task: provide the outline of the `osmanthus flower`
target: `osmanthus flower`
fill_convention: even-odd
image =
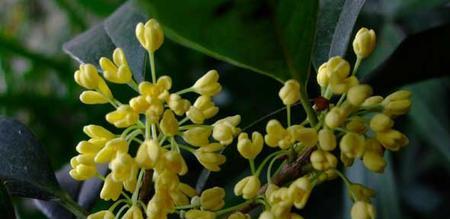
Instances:
[[[240,115],[231,116],[209,123],[204,122],[212,120],[219,110],[212,98],[220,92],[219,73],[215,70],[210,70],[188,88],[173,92],[172,77],[165,75],[158,77],[154,60],[155,53],[163,44],[164,34],[160,25],[154,18],[145,23],[139,23],[136,27],[136,36],[141,45],[149,54],[151,70],[151,80],[139,82],[135,81],[124,51],[120,48],[115,49],[111,59],[104,57],[99,59],[100,72],[93,64],[82,64],[74,76],[76,83],[87,90],[81,92],[80,101],[86,104],[109,104],[114,108],[105,115],[105,120],[122,133],[110,132],[107,127],[96,125],[86,125],[83,130],[89,138],[79,143],[76,148],[79,154],[72,158],[70,175],[77,180],[86,180],[96,176],[104,181],[100,195],[101,199],[115,201],[109,209],[90,214],[88,218],[124,218],[129,219],[150,218],[161,219],[175,213],[190,218],[216,218],[216,212],[221,210],[224,205],[225,190],[219,187],[214,187],[201,192],[199,198],[197,191],[189,185],[181,181],[180,176],[187,174],[189,170],[182,151],[193,154],[201,165],[212,171],[219,171],[226,158],[222,152],[240,132]],[[107,83],[127,85],[137,93],[128,100],[117,100]],[[107,164],[110,172],[104,176],[97,172],[97,164]],[[152,195],[147,203],[141,195],[150,190]],[[198,95],[194,102],[184,95],[189,92]],[[150,185],[154,188],[143,188]]]
[[[320,100],[325,103],[323,107],[308,108],[308,99],[302,98],[303,84],[293,79],[287,80],[279,91],[278,95],[286,109],[286,122],[270,118],[266,124],[265,133],[253,132],[251,140],[248,133],[241,133],[238,139],[237,150],[243,158],[248,160],[251,174],[241,179],[235,184],[234,191],[235,195],[240,196],[246,201],[241,204],[252,203],[258,203],[262,205],[264,211],[259,215],[259,219],[292,218],[303,218],[293,210],[305,208],[310,195],[316,185],[340,177],[348,188],[350,196],[354,202],[351,212],[352,219],[374,219],[375,211],[370,199],[374,197],[374,191],[359,184],[353,183],[342,173],[337,169],[340,165],[347,167],[352,166],[355,159],[361,159],[366,167],[373,172],[382,173],[387,163],[384,159],[385,150],[396,151],[408,144],[408,140],[406,136],[394,128],[394,119],[408,112],[411,106],[411,92],[402,90],[394,92],[385,98],[381,96],[373,96],[373,90],[371,86],[360,82],[355,75],[362,61],[370,55],[375,47],[376,37],[374,31],[362,28],[357,34],[353,42],[353,48],[357,58],[354,67],[342,57],[332,57],[319,67],[316,78],[318,85],[321,89],[321,95]],[[291,121],[291,107],[298,102],[302,103],[308,117],[302,122]],[[294,168],[296,178],[280,182],[278,177],[273,178],[274,175],[287,174],[292,173],[290,168]],[[255,160],[256,156],[262,152],[265,144],[270,152],[256,167]],[[196,136],[190,138],[191,134],[186,136],[187,141],[205,142],[204,137]],[[265,180],[260,179],[264,168],[267,175]],[[277,178],[276,185],[271,181]],[[296,166],[299,161],[303,166]],[[278,166],[275,172],[273,166]],[[264,134],[263,144],[261,139]],[[263,187],[264,180],[267,184]]]

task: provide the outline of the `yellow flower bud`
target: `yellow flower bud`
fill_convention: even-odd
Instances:
[[[325,124],[329,127],[333,129],[339,127],[345,121],[346,117],[346,113],[342,109],[338,107],[334,107],[326,114],[325,119]]]
[[[140,168],[149,169],[153,168],[155,164],[150,158],[147,151],[149,150],[147,148],[149,143],[148,141],[144,141],[139,147],[137,152],[136,155],[135,160],[137,164]]]
[[[157,99],[160,101],[167,101],[169,94],[168,90],[171,88],[171,80],[169,76],[161,76],[155,84],[145,81],[141,82],[138,87],[139,93],[147,98],[152,98]],[[151,100],[148,99],[147,100],[150,104]]]
[[[218,143],[213,143],[205,146],[203,146],[195,151],[194,154],[200,163],[207,169],[215,172],[220,171],[220,167],[219,166],[226,162],[226,158],[227,157],[217,152],[223,149],[222,145]]]
[[[379,96],[373,96],[368,98],[360,105],[363,107],[372,107],[376,105],[381,103],[383,101],[383,97]]]
[[[375,195],[375,191],[361,184],[356,183],[352,183],[348,189],[351,196],[352,194],[356,200],[369,200],[369,199],[374,197]]]
[[[254,175],[252,175],[244,178],[237,183],[234,188],[234,192],[236,196],[241,196],[241,194],[244,199],[251,199],[257,196],[261,185],[260,181],[258,177]]]
[[[227,217],[227,219],[251,219],[250,215],[248,214],[244,214],[240,212],[236,212],[232,214]]]
[[[157,192],[149,202],[147,206],[146,213],[148,219],[163,219],[167,218],[168,213],[173,207],[173,203],[168,193],[164,192]]]
[[[327,62],[325,62],[319,67],[318,72],[316,78],[318,84],[322,87],[326,87],[328,85],[329,81],[328,71],[327,66]]]
[[[215,70],[210,70],[204,75],[196,81],[194,85],[192,87],[196,93],[206,96],[213,96],[217,94],[221,91],[221,86],[218,82],[219,76],[218,72]]]
[[[205,119],[208,119],[214,116],[218,113],[219,109],[219,108],[215,106],[210,96],[201,96],[197,98],[194,104],[194,107],[201,111]]]
[[[147,102],[145,97],[143,96],[138,96],[131,99],[130,98],[129,104],[132,109],[137,113],[142,113],[146,111],[149,107],[149,103]]]
[[[319,144],[321,149],[327,151],[333,151],[336,147],[336,137],[334,134],[332,130],[326,129],[321,129],[318,134]]]
[[[384,131],[388,130],[392,128],[394,124],[394,121],[389,117],[384,114],[380,113],[379,113],[372,117],[370,124],[371,129],[375,131],[376,132]]]
[[[110,200],[116,201],[120,195],[122,191],[122,184],[121,182],[117,182],[113,180],[111,174],[109,174],[105,179],[102,190],[101,190],[100,194],[100,198],[107,201]]]
[[[393,151],[397,151],[402,147],[406,146],[409,142],[409,140],[405,135],[400,132],[396,130],[391,129],[386,131],[376,133],[376,138],[385,148]]]
[[[375,32],[371,29],[370,30],[366,28],[362,27],[357,33],[353,41],[353,49],[357,57],[361,58],[365,58],[369,56],[372,52],[374,49],[376,45],[376,36]]]
[[[125,128],[135,124],[138,120],[139,118],[138,114],[129,106],[127,105],[123,105],[119,107],[115,111],[111,112],[106,115],[106,120],[118,128]]]
[[[103,148],[96,154],[95,158],[95,162],[98,163],[105,163],[109,162],[119,153],[127,153],[129,148],[128,144],[124,138],[114,138],[116,139],[109,140]]]
[[[200,199],[201,206],[203,209],[215,211],[221,209],[224,205],[225,190],[223,188],[217,187],[213,187],[202,192]]]
[[[359,134],[353,133],[346,133],[342,138],[339,145],[340,147],[341,152],[350,158],[355,158],[360,157],[363,155],[364,151],[365,141],[364,136]]]
[[[147,96],[146,99],[149,104],[149,106],[146,111],[145,114],[149,119],[150,117],[150,121],[155,122],[155,123],[159,121],[161,115],[164,111],[164,107],[162,101],[161,102],[158,98],[154,98],[150,96]]]
[[[89,154],[81,154],[76,156],[76,161],[77,159],[78,164],[82,164],[90,166],[95,166],[94,158],[95,154],[91,154],[93,153]]]
[[[328,152],[320,150],[316,150],[311,154],[310,159],[312,165],[314,169],[318,170],[323,171],[330,169],[334,169],[337,165],[337,161],[336,157],[332,154]]]
[[[96,67],[91,64],[81,64],[78,70],[75,72],[74,77],[75,81],[81,86],[87,89],[94,89],[98,88],[99,81],[102,80],[98,73]]]
[[[139,168],[137,164],[137,163],[132,165],[129,176],[124,182],[123,180],[123,185],[125,190],[130,192],[134,192],[137,184],[137,180],[138,176]]]
[[[187,219],[214,219],[216,218],[216,214],[214,212],[199,210],[193,209],[186,212],[185,217]]]
[[[77,152],[84,154],[94,154],[98,152],[102,147],[100,144],[100,146],[95,144],[93,144],[87,141],[80,141],[76,147]]]
[[[282,101],[284,105],[291,105],[295,103],[300,100],[300,86],[299,82],[293,79],[292,79],[285,82],[283,87],[281,88],[279,92],[279,96]]]
[[[113,219],[115,218],[114,214],[110,211],[106,210],[102,210],[102,211],[97,212],[89,215],[87,218],[88,219]]]
[[[351,120],[346,124],[347,131],[348,129],[349,131],[361,134],[365,133],[367,130],[367,128],[364,119],[358,116],[353,116],[349,119]]]
[[[203,124],[205,117],[201,110],[193,106],[192,105],[186,113],[186,117],[190,119],[194,124]]]
[[[330,87],[334,94],[343,94],[345,93],[351,88],[358,85],[359,84],[359,80],[354,76],[349,77],[344,79],[340,79],[335,77],[332,77],[330,80]]]
[[[104,78],[111,82],[120,84],[124,84],[129,83],[132,79],[132,75],[122,49],[118,48],[116,48],[113,53],[113,57],[114,63],[109,59],[105,57],[103,57],[98,61],[103,71]]]
[[[396,116],[398,115],[402,115],[408,112],[411,106],[411,99],[410,101],[411,96],[411,92],[405,90],[401,90],[393,93],[388,96],[382,101],[382,105],[384,106],[384,113],[388,115]]]
[[[170,110],[166,110],[164,113],[162,118],[160,122],[160,128],[162,133],[167,136],[173,136],[177,134],[179,126],[178,123],[177,119],[175,117],[174,113]]]
[[[126,213],[122,216],[122,219],[142,219],[144,218],[142,214],[142,212],[139,207],[135,206],[132,206],[132,207],[128,209]]]
[[[103,104],[108,103],[108,99],[102,94],[100,92],[94,91],[83,91],[80,95],[80,97],[79,98],[82,103],[87,104]]]
[[[96,138],[109,139],[107,140],[114,138],[114,134],[109,131],[101,126],[95,125],[86,125],[88,126],[84,126],[83,131],[85,134],[92,138]]]
[[[139,23],[136,27],[136,36],[138,40],[143,47],[150,52],[154,52],[158,49],[160,48],[163,43],[164,39],[164,34],[162,29],[160,25],[157,21],[156,19],[151,19],[145,23],[145,26],[143,23]]]
[[[289,194],[290,198],[289,198],[293,203],[297,209],[303,209],[312,191],[312,187],[313,187],[311,183],[307,177],[301,177],[293,182],[289,187]]]
[[[238,150],[241,155],[242,156],[247,159],[254,159],[262,150],[264,142],[264,139],[262,135],[258,132],[253,132],[252,136],[252,140],[249,139],[247,133],[241,133],[238,138],[238,142],[237,146]]]
[[[180,183],[178,186],[178,188],[181,192],[189,197],[191,197],[191,198],[197,195],[197,191],[193,188],[187,184],[183,183]]]
[[[219,142],[224,145],[228,145],[232,143],[234,136],[238,134],[240,131],[240,129],[236,127],[239,123],[240,121],[240,117],[241,116],[237,115],[235,116],[229,117],[219,120],[213,124],[213,130],[212,137]]]
[[[345,153],[341,151],[340,155],[340,159],[343,164],[345,167],[349,167],[353,165],[355,159],[351,157],[350,157]]]
[[[169,151],[165,153],[164,154],[164,158],[165,164],[167,169],[171,170],[171,171],[179,174],[180,175],[184,175],[187,173],[188,169],[187,165],[186,165],[185,161],[181,155],[178,151]]]
[[[362,201],[358,201],[354,203],[351,210],[351,219],[375,219],[375,214],[376,212],[374,207],[370,203]]]
[[[328,76],[332,81],[334,78],[338,80],[343,80],[349,76],[350,70],[350,65],[346,60],[339,56],[335,56],[335,57],[330,58],[327,63],[326,68]]]
[[[273,216],[272,212],[265,210],[267,211],[262,212],[258,218],[259,219],[276,219],[274,215]]]
[[[171,94],[169,97],[168,101],[168,105],[171,110],[177,115],[180,116],[187,112],[191,105],[191,104],[188,100],[184,99],[183,99],[177,94]]]
[[[318,139],[318,135],[316,130],[313,128],[306,128],[302,126],[298,125],[293,125],[287,129],[288,132],[291,137],[300,142],[304,145],[308,147],[311,147],[317,144]]]
[[[152,164],[156,164],[156,163],[161,155],[161,149],[160,145],[157,140],[149,139],[151,140],[147,140],[142,144],[146,144],[147,154]]]
[[[109,167],[111,170],[111,175],[113,180],[117,182],[119,181],[121,182],[126,181],[129,177],[131,173],[131,171],[134,165],[136,165],[135,162],[128,153],[118,153],[116,157],[113,159],[109,165]]]
[[[88,165],[79,163],[76,165],[72,165],[75,167],[69,173],[72,177],[74,179],[80,181],[89,179],[95,176],[96,172],[96,166],[94,165]],[[80,159],[76,159],[78,163],[79,160]]]
[[[356,106],[360,106],[371,94],[372,96],[373,91],[371,87],[369,85],[361,84],[362,85],[357,85],[349,89],[347,95],[347,100],[352,104]]]
[[[370,170],[374,172],[381,173],[383,172],[386,165],[386,162],[383,157],[378,153],[374,151],[368,151],[364,153],[363,158],[363,162],[366,167]]]
[[[209,143],[209,139],[208,139],[212,132],[212,128],[208,127],[194,127],[185,131],[182,136],[184,140],[185,141],[190,144],[194,146],[198,146],[198,147],[206,145]]]
[[[294,137],[290,136],[289,132],[283,127],[279,121],[273,119],[268,122],[266,126],[266,131],[267,133],[264,138],[267,145],[271,147],[275,147],[279,146],[282,149],[286,149],[289,147],[294,143],[295,139]]]

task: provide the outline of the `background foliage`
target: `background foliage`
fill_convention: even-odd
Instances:
[[[413,108],[410,114],[402,120],[400,129],[410,137],[411,144],[399,153],[388,155],[389,165],[384,175],[369,173],[358,165],[347,171],[351,179],[368,184],[379,192],[376,201],[380,218],[446,218],[450,213],[449,165],[450,159],[449,95],[450,87],[448,59],[450,32],[450,7],[447,1],[439,0],[426,1],[416,0],[346,0],[321,0],[318,9],[316,43],[314,48],[307,48],[313,44],[303,41],[301,53],[309,49],[313,54],[313,70],[331,55],[345,55],[348,41],[359,27],[366,26],[376,30],[378,38],[378,48],[362,66],[359,74],[375,84],[377,93],[384,93],[400,85],[405,86],[413,91]],[[62,52],[62,44],[77,35],[96,25],[103,25],[116,46],[125,39],[111,37],[121,26],[116,24],[137,17],[111,17],[102,24],[124,1],[118,0],[1,0],[0,5],[0,114],[18,119],[29,127],[47,152],[54,169],[60,169],[75,153],[74,145],[83,138],[81,126],[94,122],[106,125],[103,117],[107,109],[100,107],[87,107],[78,101],[80,91],[73,81],[73,72],[78,65]],[[219,69],[224,90],[216,100],[221,109],[220,116],[236,113],[243,115],[243,127],[282,106],[276,95],[280,86],[278,81],[290,77],[285,62],[285,56],[278,46],[280,42],[287,42],[288,48],[299,39],[310,39],[305,32],[295,32],[285,23],[283,16],[275,16],[283,26],[266,29],[270,21],[269,15],[296,13],[289,4],[275,12],[268,11],[271,1],[220,1],[187,1],[179,2],[154,0],[144,3],[145,10],[158,18],[165,27],[169,39],[158,53],[157,60],[158,68],[175,78],[175,87],[189,86],[199,76],[211,68]],[[305,213],[306,218],[348,218],[349,201],[339,180],[322,186],[314,193]],[[233,165],[225,165],[224,171],[210,176],[206,184],[220,184],[230,189],[239,176],[233,167],[244,161],[237,158],[232,161]],[[46,218],[28,199],[12,197],[17,216],[21,218]],[[0,216],[6,211],[7,198],[4,188],[0,185]],[[306,71],[305,56],[296,56],[296,51],[287,51],[295,56],[299,71]],[[255,39],[252,43],[236,48],[236,42],[247,42]],[[315,22],[296,18],[298,22],[307,25]],[[313,12],[314,5],[310,5],[301,12]],[[423,44],[431,44],[435,50],[429,50]],[[283,30],[280,39],[275,28]],[[181,14],[184,19],[180,20],[172,14]],[[93,48],[86,42],[82,42],[85,48]],[[253,127],[262,130],[262,122]],[[106,203],[98,202],[94,206],[98,208]],[[134,23],[124,23],[134,30]],[[348,53],[347,58],[354,61],[352,54]],[[263,60],[276,60],[272,64]],[[228,154],[231,158],[237,154]]]

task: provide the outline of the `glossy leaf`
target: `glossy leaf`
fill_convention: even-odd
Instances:
[[[16,120],[0,117],[0,152],[3,156],[0,160],[0,180],[4,181],[4,184],[11,195],[16,195],[24,197],[43,199],[47,199],[54,198],[57,191],[60,191],[56,178],[50,165],[50,161],[43,147],[37,141],[33,135],[23,124]]]
[[[153,1],[141,1],[148,11],[162,23],[166,34],[169,38],[183,45],[197,50],[220,60],[267,75],[277,80],[281,81],[291,78],[296,78],[304,82],[307,80],[315,31],[318,4],[318,0],[293,1],[295,0],[278,1],[273,4],[262,1],[212,1],[200,2],[191,0],[179,1],[157,0]]]
[[[378,93],[385,92],[404,85],[427,79],[442,76],[450,73],[450,63],[448,60],[448,51],[450,51],[450,25],[446,25],[435,28],[407,37],[386,61],[372,72],[363,78],[364,81],[375,87]]]
[[[99,69],[100,69],[98,61],[101,57],[111,57],[115,46],[109,37],[104,28],[104,24],[100,23],[66,43],[63,46],[64,51],[68,54],[74,59],[80,63],[87,63],[94,64]]]
[[[138,11],[132,1],[130,1],[124,4],[105,20],[104,25],[106,32],[109,36],[116,47],[122,48],[124,52],[135,79],[139,82],[144,80],[145,63],[146,59],[146,53],[136,38],[135,33],[135,29],[136,25],[140,22],[144,22],[148,19],[142,12]]]
[[[318,20],[315,48],[314,59],[314,65],[316,69],[323,63],[327,61],[330,57],[337,56],[344,56],[349,44],[356,20],[366,0],[320,0],[320,10]]]

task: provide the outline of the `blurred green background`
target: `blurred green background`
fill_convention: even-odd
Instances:
[[[89,123],[104,124],[104,115],[109,109],[105,107],[82,105],[77,98],[81,90],[73,81],[73,73],[78,65],[62,52],[62,44],[110,15],[124,1],[116,0],[0,0],[0,114],[16,118],[28,125],[49,153],[53,167],[59,170],[75,153],[75,144],[84,138],[81,127]],[[406,86],[414,92],[414,104],[411,114],[401,119],[399,129],[407,133],[412,143],[399,153],[388,155],[389,167],[382,176],[364,171],[357,165],[349,171],[350,179],[367,183],[378,191],[376,205],[381,211],[380,218],[403,218],[420,219],[448,218],[450,214],[450,176],[449,172],[450,152],[449,104],[450,79],[446,76]],[[237,113],[243,115],[243,126],[281,107],[277,94],[280,84],[271,78],[224,63],[167,40],[157,56],[158,69],[172,76],[177,89],[191,85],[197,77],[213,67],[219,70],[224,90],[216,100],[221,109],[220,116]],[[369,0],[365,5],[355,27],[365,26],[375,29],[378,35],[378,47],[373,55],[362,66],[361,75],[374,69],[391,54],[403,39],[411,34],[450,22],[450,2],[436,0]],[[340,181],[318,187],[305,213],[306,218],[347,218],[349,206]],[[28,200],[14,198],[17,214],[20,218],[45,218]],[[210,183],[222,182],[223,174],[212,177]],[[131,91],[123,86],[124,95]]]

